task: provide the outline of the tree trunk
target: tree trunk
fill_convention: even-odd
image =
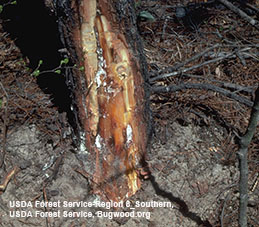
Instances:
[[[138,173],[138,169],[142,166],[147,145],[149,116],[148,105],[148,92],[144,86],[147,79],[146,64],[139,35],[137,31],[134,1],[120,0],[116,1],[108,0],[59,0],[45,2],[52,6],[59,19],[59,26],[61,39],[68,52],[70,61],[77,66],[66,69],[67,82],[71,89],[74,102],[72,107],[75,114],[78,151],[78,157],[82,160],[84,171],[90,177],[94,191],[104,199],[120,201],[134,194],[140,187],[140,181]]]

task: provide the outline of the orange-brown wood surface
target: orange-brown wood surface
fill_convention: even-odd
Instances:
[[[146,149],[146,125],[144,115],[144,92],[143,81],[138,64],[137,59],[133,57],[124,32],[125,31],[118,20],[113,6],[113,1],[103,0],[98,1],[92,0],[82,0],[78,10],[81,20],[77,27],[74,28],[74,41],[78,49],[77,52],[81,52],[81,63],[84,67],[84,72],[78,80],[80,84],[77,94],[78,105],[83,131],[83,141],[86,148],[85,153],[87,153],[94,163],[94,169],[92,175],[94,186],[94,192],[109,200],[120,201],[134,194],[140,187],[140,182],[137,171]]]

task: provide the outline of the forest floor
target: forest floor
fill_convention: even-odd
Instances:
[[[141,226],[145,227],[166,226],[180,227],[211,226],[238,226],[238,217],[239,195],[238,189],[239,177],[238,160],[236,154],[238,150],[238,137],[244,134],[248,125],[255,91],[259,83],[258,57],[259,37],[258,30],[232,11],[219,4],[189,4],[187,14],[184,18],[178,17],[182,9],[178,8],[180,1],[138,1],[137,9],[142,15],[139,25],[150,72],[150,83],[153,88],[160,86],[166,87],[184,84],[209,84],[212,88],[208,90],[199,88],[179,89],[174,92],[157,92],[151,95],[151,104],[154,132],[147,158],[151,173],[150,177],[142,182],[142,188],[129,201],[135,209],[123,208],[123,211],[134,212],[140,217],[109,218],[87,217],[40,217],[45,212],[59,213],[71,212],[75,215],[100,212],[109,215],[110,209],[91,207],[79,207],[67,208],[63,206],[55,208],[33,207],[11,202],[16,201],[95,201],[99,198],[92,194],[87,180],[77,170],[81,168],[72,141],[72,131],[67,118],[68,113],[58,106],[53,93],[39,85],[40,78],[32,74],[37,65],[20,45],[22,36],[15,37],[4,25],[13,19],[6,16],[0,21],[0,150],[0,226],[72,226]],[[259,156],[259,132],[258,127],[249,149],[248,157],[249,171],[248,177],[249,187],[248,220],[250,227],[259,226],[259,188],[258,184]],[[235,4],[256,20],[256,10],[244,5]],[[239,101],[225,96],[215,91],[215,87],[240,97]],[[162,207],[148,207],[150,201],[165,202]],[[252,6],[259,8],[259,1],[249,1]],[[30,212],[38,212],[39,216],[29,217]],[[137,202],[145,202],[142,207],[137,207]],[[187,6],[187,1],[181,1],[181,6]],[[58,79],[59,84],[65,82]],[[171,76],[165,77],[170,72]]]

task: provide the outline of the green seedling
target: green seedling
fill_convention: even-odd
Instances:
[[[154,16],[149,12],[147,11],[142,11],[139,13],[139,17],[146,19],[149,21],[154,22],[155,20]]]

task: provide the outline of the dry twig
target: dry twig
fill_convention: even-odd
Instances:
[[[177,70],[187,64],[201,57],[207,53],[208,52],[218,47],[219,45],[220,44],[216,44],[195,55],[185,61],[180,63],[176,65],[165,69],[160,72],[161,73],[169,72],[169,71],[173,72],[173,71]],[[156,77],[150,80],[151,82],[157,79],[156,78]]]
[[[190,71],[194,69],[196,69],[209,64],[214,63],[218,61],[220,61],[224,59],[232,57],[234,54],[235,56],[237,52],[235,51],[231,53],[226,53],[225,55],[209,60],[193,66],[176,71],[173,71],[173,72],[161,75],[159,75],[150,79],[150,82],[153,82],[157,80],[166,78],[178,75],[182,73],[184,73]],[[204,51],[194,56],[186,61],[185,61],[183,65],[192,61],[201,56],[207,54],[205,53],[211,50],[211,48],[208,48],[206,52]],[[238,51],[239,52],[245,51],[249,49],[249,48],[246,47]],[[181,68],[182,65],[183,64],[179,64]],[[216,45],[212,47],[215,48]]]
[[[201,84],[194,84],[184,83],[179,85],[161,86],[156,86],[152,88],[152,91],[155,93],[162,93],[173,92],[181,90],[190,89],[201,89],[210,90],[221,93],[222,94],[243,104],[247,105],[248,107],[252,107],[254,103],[249,100],[234,93],[227,90],[214,85],[209,84],[205,83]]]
[[[238,152],[238,154],[240,165],[240,178],[239,185],[240,197],[239,218],[239,226],[242,227],[246,227],[247,225],[247,215],[248,193],[248,166],[247,159],[248,147],[255,133],[257,125],[259,121],[259,86],[256,91],[256,95],[251,115],[249,123],[247,130],[245,134],[240,140],[240,148]]]
[[[227,0],[217,0],[226,6],[232,11],[234,12],[247,21],[252,25],[259,30],[258,20],[257,22],[256,20],[252,18],[244,12]]]
[[[5,191],[6,188],[8,184],[12,177],[13,176],[19,171],[19,169],[16,165],[13,169],[13,170],[10,171],[5,178],[3,184],[0,184],[0,191]]]
[[[197,75],[187,74],[183,74],[181,75],[186,77],[200,79],[211,81],[219,84],[223,87],[232,89],[237,90],[233,92],[235,92],[246,91],[244,92],[250,93],[254,93],[257,87],[258,86],[251,86],[247,87],[240,85],[223,81],[218,80],[207,77],[209,78],[207,78],[203,76]]]
[[[246,3],[246,7],[247,6],[258,13],[259,13],[259,9],[253,5],[249,3]]]

